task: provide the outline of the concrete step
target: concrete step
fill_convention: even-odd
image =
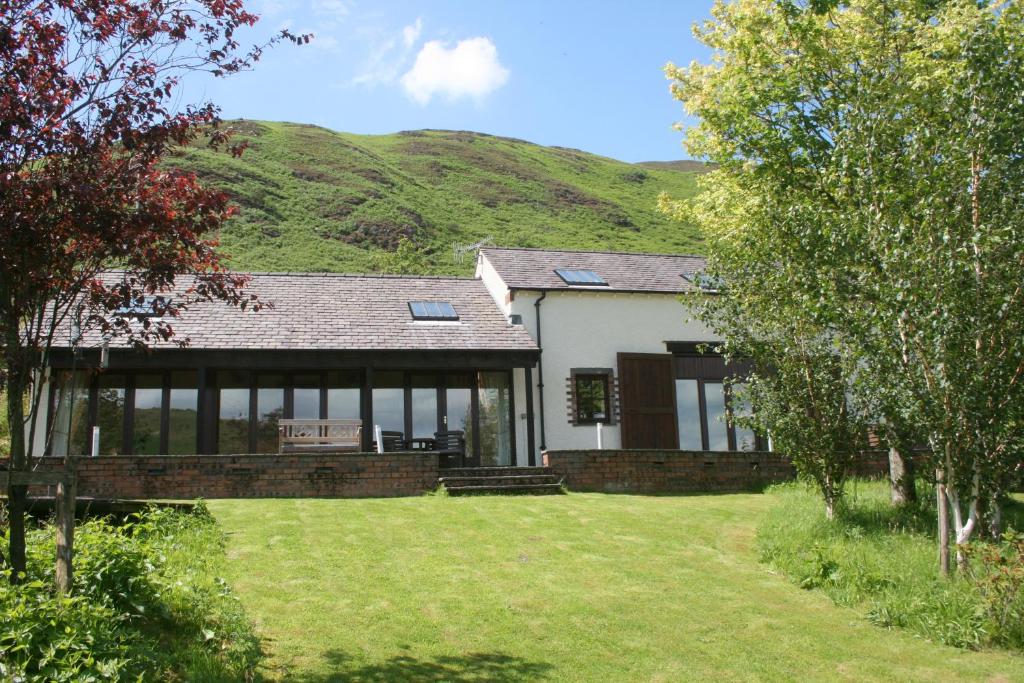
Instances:
[[[447,487],[472,486],[510,486],[544,484],[559,484],[560,480],[557,476],[549,474],[534,474],[532,475],[510,475],[481,477],[477,476],[459,476],[455,477],[444,475],[438,479],[438,483]]]
[[[547,475],[552,474],[550,468],[541,467],[517,466],[515,467],[476,467],[450,468],[442,469],[441,475],[447,477],[480,477],[503,476],[542,475]]]
[[[492,485],[454,486],[446,487],[448,495],[455,496],[481,494],[504,495],[516,494],[535,495],[553,495],[563,493],[561,483],[547,483],[545,484],[529,484],[509,486]]]

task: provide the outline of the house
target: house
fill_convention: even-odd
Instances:
[[[36,429],[36,453],[88,453],[94,425],[99,427],[99,454],[228,454],[277,452],[279,418],[352,418],[403,434],[413,447],[426,445],[436,431],[465,431],[468,466],[536,465],[542,449],[587,449],[596,447],[599,424],[604,448],[644,448],[700,450],[751,450],[759,446],[754,436],[723,421],[727,408],[726,368],[720,357],[700,353],[699,345],[713,338],[701,324],[689,320],[680,295],[698,290],[703,262],[699,257],[501,248],[485,248],[479,254],[475,278],[253,273],[250,288],[271,306],[254,313],[211,302],[194,306],[173,322],[178,337],[190,339],[185,349],[166,342],[140,352],[115,339],[106,346],[98,333],[87,333],[75,351],[66,343],[54,350],[47,373],[49,392]],[[362,449],[370,452],[373,429],[362,430]]]

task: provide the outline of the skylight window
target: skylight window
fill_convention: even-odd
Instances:
[[[708,274],[703,271],[682,272],[681,276],[690,283],[697,286],[703,293],[718,293],[722,288],[722,279]]]
[[[414,320],[439,321],[458,321],[459,317],[453,306],[447,302],[438,302],[414,301],[409,303],[409,307]]]
[[[159,317],[167,309],[170,304],[170,300],[162,296],[148,295],[141,300],[132,300],[128,305],[119,307],[112,312],[115,316],[141,319],[144,318]]]
[[[568,269],[556,269],[555,271],[563,281],[570,285],[585,286],[607,286],[608,284],[603,278],[594,271],[590,270]]]

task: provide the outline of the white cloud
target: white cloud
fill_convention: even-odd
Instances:
[[[510,72],[499,61],[496,46],[489,38],[475,37],[460,41],[451,49],[439,41],[428,41],[421,49],[412,68],[401,77],[401,83],[407,94],[415,101],[423,105],[428,104],[434,95],[445,95],[452,101],[466,96],[479,100],[506,84]]]
[[[404,45],[407,49],[412,48],[420,36],[422,29],[422,22],[421,18],[417,18],[414,24],[403,27],[403,41]]]

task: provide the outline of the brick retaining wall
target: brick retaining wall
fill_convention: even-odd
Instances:
[[[394,453],[296,454],[163,456],[104,456],[78,459],[77,495],[83,497],[137,499],[167,498],[171,499],[289,497],[385,497],[418,495],[435,488],[438,476],[438,457],[428,452],[400,452]],[[41,458],[39,470],[58,471],[64,467],[62,458]],[[33,491],[44,496],[46,491]]]
[[[569,490],[629,493],[697,492],[723,492],[757,490],[768,484],[792,479],[796,473],[787,460],[775,454],[758,452],[697,452],[670,450],[576,450],[572,451],[548,451],[543,454],[544,463],[556,473],[564,477]]]
[[[625,493],[710,492],[755,491],[767,485],[793,479],[796,471],[785,457],[770,452],[711,452],[667,450],[575,450],[571,451],[548,451],[543,454],[544,464],[552,468],[555,473],[564,477],[569,490]],[[882,461],[863,462],[858,468],[860,475],[887,473],[887,459],[881,471]]]

